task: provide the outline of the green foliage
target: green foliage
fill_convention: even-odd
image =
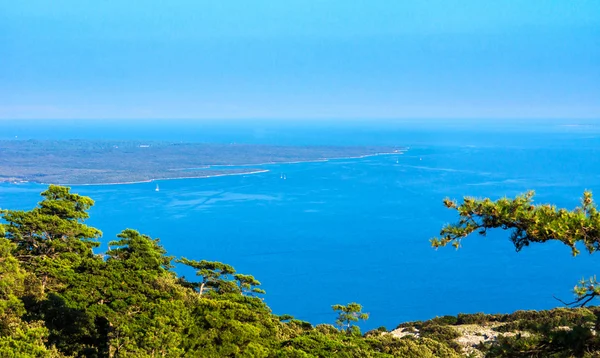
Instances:
[[[128,228],[110,242],[108,251],[102,255],[94,254],[101,232],[84,224],[93,203],[92,199],[71,193],[67,187],[50,186],[37,207],[29,211],[2,211],[0,250],[0,357],[320,357],[389,357],[406,353],[415,356],[434,356],[450,348],[438,344],[400,340],[381,333],[365,338],[352,323],[367,317],[359,304],[333,306],[339,312],[338,323],[346,329],[342,332],[330,325],[312,325],[288,315],[275,316],[257,295],[264,294],[257,279],[250,275],[237,273],[232,266],[215,261],[182,259],[175,261],[193,267],[199,278],[197,282],[178,277],[173,270],[172,260],[158,240]]]
[[[26,312],[23,302],[18,298],[30,293],[27,284],[29,274],[21,268],[19,262],[11,253],[16,246],[3,237],[0,241],[0,357],[59,357],[58,353],[53,348],[49,348],[45,345],[48,335],[48,330],[44,327],[42,322],[26,322],[21,318]]]
[[[459,219],[457,223],[444,226],[440,233],[440,238],[431,239],[432,246],[437,248],[451,244],[457,249],[464,238],[475,232],[485,236],[488,230],[498,228],[511,231],[510,238],[518,251],[532,243],[542,243],[552,240],[559,241],[570,247],[573,255],[579,254],[578,246],[582,245],[590,253],[596,252],[600,247],[600,215],[593,200],[592,193],[588,191],[584,192],[580,206],[570,211],[547,204],[533,205],[534,192],[530,191],[513,199],[503,198],[496,201],[466,197],[461,204],[449,199],[444,200],[445,207],[458,211]],[[497,341],[484,344],[481,348],[487,352],[487,356],[498,357],[540,356],[549,357],[563,357],[582,356],[591,354],[597,355],[600,350],[600,341],[596,336],[600,320],[599,315],[595,312],[584,310],[554,310],[543,312],[516,312],[512,315],[458,315],[457,323],[483,324],[485,322],[508,322],[497,326],[496,330],[500,332],[516,332],[516,334],[501,336]],[[596,277],[582,280],[574,289],[576,300],[565,305],[576,305],[582,307],[600,295],[600,287]]]
[[[239,274],[235,274],[234,277],[238,284],[239,289],[242,294],[254,295],[263,294],[267,293],[262,289],[256,287],[262,284],[252,276],[250,275]]]
[[[276,342],[274,338],[277,334],[280,323],[277,318],[260,299],[245,296],[238,294],[228,294],[220,295],[215,294],[209,295],[197,296],[191,314],[193,321],[193,339],[188,340],[186,348],[190,356],[216,357],[233,356],[263,356],[273,348]]]
[[[493,316],[487,315],[483,313],[465,314],[461,314],[459,313],[456,318],[456,322],[453,324],[480,324],[478,325],[484,324],[490,322],[490,319],[492,319],[496,316]]]
[[[448,357],[460,357],[456,352],[443,344],[426,338],[422,339],[399,339],[387,334],[382,334],[366,338],[359,336],[351,335],[338,331],[332,326],[324,326],[307,331],[283,343],[283,348],[277,352],[277,357],[345,357],[349,358],[360,357],[376,357],[380,358],[395,357],[419,358]]]
[[[93,200],[71,193],[67,187],[50,186],[37,207],[29,211],[1,211],[3,223],[0,227],[0,357],[339,357],[458,357],[462,351],[456,340],[458,324],[493,325],[497,332],[518,333],[481,345],[481,350],[488,356],[508,357],[533,355],[563,357],[584,355],[600,351],[600,343],[595,334],[600,328],[600,308],[555,310],[538,312],[520,311],[510,315],[494,315],[474,314],[439,317],[429,321],[401,324],[419,331],[419,337],[396,338],[381,327],[362,336],[355,323],[368,318],[360,304],[334,305],[337,326],[322,324],[316,326],[288,315],[275,316],[259,295],[264,293],[258,280],[250,275],[237,273],[232,266],[215,261],[182,259],[176,260],[195,269],[199,280],[187,280],[173,272],[173,258],[169,256],[158,240],[128,228],[110,242],[108,251],[102,255],[94,254],[101,232],[84,224]],[[586,294],[598,286],[594,280],[585,285]],[[592,218],[593,209],[587,205],[586,217]]]
[[[13,358],[29,357],[52,358],[65,357],[55,349],[46,347],[45,343],[48,332],[43,326],[43,323],[39,322],[25,323],[23,322],[14,327],[14,332],[10,335],[0,335],[0,357]]]
[[[452,328],[452,326],[458,324],[459,320],[457,317],[445,316],[432,319],[433,320],[425,321],[408,322],[399,325],[398,328],[408,328],[418,332],[420,337],[430,339],[442,343],[446,347],[453,349],[456,353],[460,353],[463,349],[456,343],[456,339],[460,336],[456,330]]]
[[[443,316],[441,317],[437,317],[430,320],[432,322],[440,324],[451,325],[457,324],[459,320],[460,319],[454,316]],[[459,316],[460,318],[460,313]]]
[[[8,238],[17,244],[16,256],[48,256],[55,257],[57,253],[70,252],[81,254],[87,254],[92,253],[90,249],[99,245],[96,240],[101,236],[101,231],[87,226],[83,223],[89,216],[87,212],[94,204],[93,199],[70,193],[69,188],[51,185],[48,189],[42,193],[44,200],[40,202],[39,206],[30,211],[14,211],[8,210],[3,212],[3,218],[7,223],[4,229]]]
[[[101,231],[83,224],[88,217],[87,210],[95,203],[90,198],[71,193],[68,188],[52,185],[42,193],[44,199],[32,211],[21,211],[5,210],[2,214],[2,218],[6,223],[4,227],[4,236],[12,242],[15,246],[12,253],[19,261],[23,267],[34,274],[40,280],[42,293],[48,288],[57,289],[64,286],[63,278],[72,274],[71,270],[79,263],[94,256],[93,249],[100,244],[96,241],[101,235]]]
[[[600,341],[595,334],[597,322],[600,318],[600,307],[589,308],[567,309],[561,308],[548,311],[520,311],[507,315],[498,315],[494,319],[499,322],[507,322],[496,329],[500,332],[516,332],[516,334],[500,337],[497,342],[489,343],[482,347],[490,357],[523,357],[527,356],[570,357],[581,357],[591,352],[600,352]]]
[[[427,321],[408,322],[401,324],[398,328],[413,329],[419,332],[421,337],[431,339],[447,347],[453,348],[456,353],[463,351],[456,343],[457,332],[463,324],[471,330],[475,327],[486,328],[491,328],[499,334],[497,340],[493,340],[476,347],[488,357],[578,357],[593,353],[596,357],[600,351],[600,339],[596,338],[597,325],[600,320],[600,307],[589,308],[559,308],[547,311],[519,311],[509,314],[460,314],[452,319],[448,316],[443,319],[437,318]]]
[[[551,240],[558,240],[570,247],[574,255],[580,253],[575,244],[581,242],[591,254],[600,248],[600,215],[593,200],[591,192],[584,192],[581,206],[571,211],[564,209],[558,209],[554,206],[549,204],[533,205],[534,192],[530,191],[513,199],[505,198],[493,201],[487,198],[481,200],[465,196],[462,205],[449,199],[444,200],[445,206],[458,212],[460,218],[457,224],[446,225],[441,231],[441,238],[432,239],[432,246],[437,247],[451,244],[458,248],[462,239],[475,231],[484,236],[488,229],[500,228],[511,231],[510,238],[518,251],[534,242],[541,243]]]
[[[389,335],[383,335],[378,339],[369,341],[371,346],[378,351],[380,351],[388,356],[396,357],[417,358],[425,358],[444,357],[449,358],[462,357],[457,352],[443,343],[429,338],[425,338],[413,339],[409,338],[399,339],[394,338]]]
[[[360,331],[353,330],[354,326],[352,324],[361,320],[366,320],[370,317],[367,313],[363,313],[361,305],[353,302],[345,306],[338,304],[332,306],[334,311],[338,312],[338,316],[336,320],[336,323],[340,329],[345,330],[349,333],[353,333],[352,332],[360,334]]]
[[[281,322],[289,321],[294,319],[295,318],[291,315],[287,314],[283,314],[278,317]]]
[[[252,276],[243,274],[236,273],[236,270],[231,266],[220,262],[208,261],[204,260],[200,261],[190,260],[186,258],[182,258],[176,261],[192,268],[196,269],[196,275],[201,277],[201,282],[188,283],[190,287],[196,289],[201,296],[207,291],[212,291],[219,294],[235,293],[239,293],[243,295],[256,296],[266,292],[258,287],[261,283]]]
[[[600,247],[600,214],[593,199],[591,192],[585,191],[581,200],[581,205],[570,211],[564,208],[558,209],[553,205],[547,204],[533,205],[534,192],[530,191],[513,199],[505,198],[493,201],[488,198],[479,199],[466,196],[461,204],[447,198],[443,201],[446,207],[457,211],[459,215],[458,223],[445,225],[441,230],[440,237],[431,240],[432,246],[436,248],[451,244],[458,249],[462,239],[475,232],[485,236],[488,230],[498,228],[511,231],[510,238],[518,251],[532,243],[541,243],[553,240],[559,241],[570,247],[573,255],[579,254],[578,244],[582,244],[589,253],[595,253]],[[573,289],[577,299],[565,305],[575,305],[584,306],[600,294],[600,287],[595,277],[588,280],[583,280]]]
[[[191,267],[197,270],[196,275],[202,277],[202,282],[190,284],[197,289],[201,296],[205,290],[213,290],[219,293],[226,293],[232,290],[236,291],[231,284],[231,275],[235,274],[235,270],[232,266],[218,262],[207,261],[205,260],[200,261],[190,260],[186,258],[182,258],[176,261],[178,262]]]
[[[461,347],[457,344],[455,340],[460,336],[457,331],[448,326],[440,325],[432,325],[424,325],[420,331],[420,336],[424,338],[429,338],[438,342],[443,342],[448,346],[459,352],[461,351]]]

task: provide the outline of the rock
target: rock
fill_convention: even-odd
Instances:
[[[418,329],[412,328],[398,328],[388,333],[392,335],[393,336],[398,338],[402,338],[407,336],[411,336],[414,338],[418,338],[420,337]]]

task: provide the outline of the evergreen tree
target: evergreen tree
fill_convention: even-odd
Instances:
[[[449,224],[443,227],[440,233],[440,237],[431,240],[432,246],[436,248],[451,244],[456,248],[460,247],[461,240],[475,232],[485,237],[488,230],[498,228],[510,231],[510,239],[518,252],[532,243],[543,243],[549,241],[558,241],[570,247],[574,256],[579,254],[578,244],[582,245],[590,253],[596,252],[600,247],[600,214],[592,197],[592,193],[588,191],[584,192],[580,205],[571,211],[548,204],[533,205],[534,192],[530,191],[513,199],[505,198],[493,201],[488,198],[480,199],[465,197],[461,203],[448,199],[444,199],[444,204],[447,208],[456,210],[459,216],[459,221],[454,224]],[[567,304],[583,306],[600,295],[600,289],[594,277],[580,282],[575,288],[576,300]]]
[[[251,275],[235,274],[234,277],[238,284],[239,289],[242,294],[255,295],[260,294],[264,294],[266,293],[263,289],[257,288],[262,284]]]
[[[158,240],[128,228],[110,242],[108,251],[102,255],[93,253],[102,232],[84,224],[94,200],[70,192],[69,188],[52,185],[42,193],[43,200],[31,211],[4,210],[0,214],[3,221],[0,225],[0,357],[7,357],[247,357],[413,357],[454,356],[453,349],[446,344],[427,340],[402,340],[386,335],[361,336],[353,323],[367,317],[358,303],[333,307],[341,312],[337,320],[344,332],[329,325],[312,325],[289,316],[275,316],[262,299],[255,296],[264,293],[254,276],[237,273],[232,266],[215,261],[181,259],[176,261],[193,267],[201,279],[197,283],[177,276],[173,269],[172,260]]]
[[[235,291],[236,287],[231,282],[231,276],[235,274],[235,270],[232,266],[219,262],[202,260],[200,261],[190,260],[186,258],[182,258],[176,261],[197,270],[195,275],[202,277],[202,280],[198,283],[192,284],[198,291],[201,296],[207,289],[208,289],[223,293],[228,292]]]
[[[369,317],[368,313],[362,313],[362,305],[353,302],[345,306],[338,304],[332,306],[334,311],[338,312],[338,316],[336,320],[336,323],[341,330],[344,330],[349,333],[354,331],[355,326],[352,324],[361,320],[367,320]]]
[[[0,357],[60,357],[59,353],[55,349],[46,347],[49,332],[41,321],[25,322],[21,317],[27,312],[20,297],[30,294],[33,287],[29,287],[30,275],[20,267],[18,260],[12,254],[15,245],[0,237]]]
[[[85,225],[84,221],[89,217],[87,210],[93,206],[94,202],[90,198],[70,193],[69,188],[51,185],[41,194],[44,198],[37,207],[30,211],[12,210],[5,210],[2,214],[2,218],[6,223],[3,228],[4,236],[16,245],[13,254],[27,270],[31,270],[41,279],[42,291],[49,285],[56,285],[65,284],[57,278],[67,275],[72,266],[94,256],[93,248],[100,246],[97,240],[102,233],[97,229]]]

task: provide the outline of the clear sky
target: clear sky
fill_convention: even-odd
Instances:
[[[594,0],[289,0],[159,0],[129,1],[121,0],[0,0],[0,118],[421,118],[434,117],[493,118],[600,118],[600,0]]]

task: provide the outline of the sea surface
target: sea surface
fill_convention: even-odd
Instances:
[[[128,139],[302,145],[394,145],[410,147],[404,154],[303,163],[263,165],[264,173],[207,178],[158,181],[161,190],[156,193],[154,183],[73,187],[74,191],[96,200],[88,223],[104,231],[102,250],[123,229],[132,228],[159,239],[171,255],[227,262],[240,272],[255,275],[267,292],[265,300],[276,314],[288,313],[313,323],[334,323],[331,304],[359,302],[371,316],[363,329],[385,326],[390,329],[402,322],[465,312],[506,313],[521,309],[545,309],[560,306],[554,295],[565,300],[572,299],[572,288],[578,280],[598,273],[598,257],[585,253],[573,258],[569,248],[558,243],[535,244],[517,253],[504,232],[493,232],[485,238],[477,236],[466,238],[461,249],[432,249],[429,242],[445,223],[456,221],[456,215],[441,204],[444,198],[513,196],[533,188],[538,203],[550,202],[570,208],[576,207],[585,188],[600,193],[600,128],[595,121],[554,120],[550,121],[482,121],[468,120],[440,121],[239,121],[235,122],[147,121],[0,121],[0,139]],[[25,184],[0,184],[0,208],[31,209],[39,200],[43,185]],[[178,267],[179,272],[189,277],[194,273]]]

